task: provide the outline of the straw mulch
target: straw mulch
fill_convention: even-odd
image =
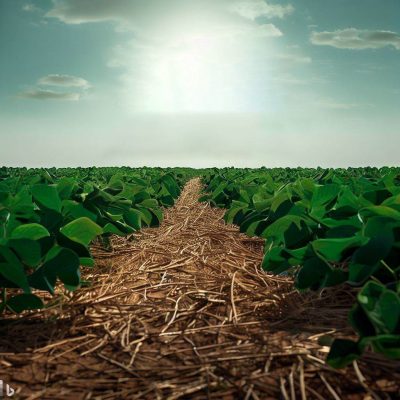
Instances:
[[[197,201],[201,185],[200,180],[194,179],[187,184],[175,206],[167,211],[161,227],[145,230],[128,238],[113,238],[113,252],[107,252],[95,245],[93,249],[97,262],[96,269],[84,275],[92,284],[71,295],[61,292],[51,309],[8,320],[0,329],[0,352],[1,378],[17,390],[17,398],[42,399],[270,399],[399,399],[400,365],[371,354],[344,370],[334,371],[323,362],[329,348],[319,345],[319,338],[326,334],[352,336],[345,318],[354,295],[351,291],[326,291],[319,295],[301,295],[294,291],[290,278],[269,276],[260,270],[263,251],[263,241],[239,233],[237,228],[222,222],[223,211]]]

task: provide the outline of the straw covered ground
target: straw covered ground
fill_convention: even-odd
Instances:
[[[61,292],[50,309],[2,322],[0,329],[0,378],[15,388],[16,398],[43,399],[256,399],[400,399],[400,365],[371,354],[344,370],[334,371],[323,363],[329,348],[320,345],[320,338],[326,334],[352,336],[347,329],[346,316],[354,294],[345,290],[326,291],[319,295],[298,295],[289,278],[268,276],[260,268],[263,252],[263,241],[239,233],[238,228],[223,222],[224,211],[197,201],[202,186],[199,178],[188,182],[174,207],[166,211],[164,223],[158,228],[145,229],[129,238],[113,238],[113,252],[107,252],[97,245],[93,249],[97,263],[96,268],[84,276],[91,284],[71,295]]]

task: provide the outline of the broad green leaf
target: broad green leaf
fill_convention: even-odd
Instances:
[[[296,278],[296,287],[301,290],[310,289],[310,288],[316,290],[320,288],[325,280],[326,275],[329,273],[330,269],[329,265],[318,257],[313,257],[315,258],[308,259],[301,268]]]
[[[74,191],[78,186],[76,182],[73,178],[61,178],[57,183],[57,189],[59,196],[62,200],[66,199],[70,199],[72,194]]]
[[[352,362],[360,356],[361,352],[358,344],[350,340],[339,339],[335,339],[330,349],[330,351],[327,357],[327,362],[331,367],[336,368],[342,368],[346,366]]]
[[[358,302],[362,305],[366,312],[373,311],[380,297],[385,290],[385,288],[383,285],[373,281],[366,282],[366,284],[358,294],[357,296]]]
[[[33,288],[41,290],[47,291],[51,294],[54,294],[54,288],[56,283],[57,277],[55,271],[47,271],[41,267],[28,277],[29,285]]]
[[[29,310],[40,309],[44,307],[43,301],[40,298],[33,294],[21,294],[10,298],[7,302],[7,307],[16,313],[20,313],[25,310]]]
[[[377,306],[381,314],[381,318],[385,326],[389,333],[395,333],[397,327],[400,327],[400,297],[394,292],[389,290],[385,290],[382,294],[378,302]]]
[[[280,218],[269,226],[262,232],[260,236],[265,238],[270,239],[277,243],[283,242],[289,248],[305,240],[309,236],[309,232],[305,223],[302,218],[294,215],[287,215],[281,218]]]
[[[363,308],[359,304],[355,303],[349,313],[349,321],[354,330],[361,336],[365,337],[366,336],[372,336],[376,334],[376,331],[372,323],[369,319]]]
[[[368,242],[368,238],[360,236],[353,236],[355,237],[346,238],[318,239],[312,242],[312,246],[315,252],[323,257],[328,261],[339,262],[343,260],[343,256],[350,250],[359,247]]]
[[[25,293],[30,293],[30,288],[28,282],[23,265],[17,257],[9,248],[0,245],[0,255],[4,260],[2,262],[0,258],[0,274],[23,289]]]
[[[93,267],[95,264],[93,258],[87,257],[80,257],[79,260],[81,266],[89,267]]]
[[[8,241],[9,248],[10,246],[18,256],[22,262],[31,267],[36,267],[40,263],[41,259],[41,247],[39,242],[37,241],[26,239],[12,239]]]
[[[51,258],[47,259],[47,260],[40,269],[42,269],[45,276],[49,276],[50,278],[55,275],[65,284],[71,286],[75,287],[79,285],[80,281],[80,262],[79,258],[76,253],[69,249],[60,247],[54,247],[51,252]]]
[[[121,236],[123,236],[129,233],[133,233],[134,229],[125,224],[115,222],[113,223],[107,223],[103,228],[103,233],[109,233]]]
[[[41,225],[36,223],[30,223],[24,224],[19,226],[12,231],[11,235],[11,239],[25,239],[38,240],[44,237],[50,236],[50,235],[47,229]]]
[[[312,207],[317,207],[322,205],[326,205],[336,198],[340,191],[340,186],[335,184],[325,184],[327,185],[317,186],[314,190],[313,196],[311,201]]]
[[[353,284],[358,285],[363,283],[380,268],[380,264],[378,263],[370,265],[366,264],[361,264],[353,262],[352,261],[349,267],[349,276],[348,280],[350,284]]]
[[[384,259],[390,252],[393,242],[393,236],[390,232],[386,234],[383,230],[380,236],[372,237],[369,241],[354,252],[349,267],[349,281],[353,283],[361,283],[378,270],[381,265],[380,261]]]
[[[288,270],[292,267],[287,260],[282,254],[283,249],[280,247],[273,247],[265,252],[264,258],[262,263],[262,267],[264,270],[278,274],[282,273]]]
[[[60,229],[61,233],[71,240],[81,244],[87,247],[91,241],[97,236],[103,234],[103,229],[87,217],[81,217],[69,223]]]
[[[325,287],[330,287],[339,285],[347,281],[348,279],[348,272],[338,268],[332,268],[326,275],[325,280],[323,283],[324,288]]]
[[[372,344],[374,351],[378,352],[391,359],[400,360],[400,334],[394,335],[379,335],[375,337],[365,339]]]
[[[145,199],[147,200],[143,200],[140,204],[140,206],[152,209],[157,208],[158,208],[158,205],[157,200],[153,199]]]
[[[124,219],[127,224],[137,230],[141,229],[142,225],[142,221],[143,215],[140,211],[133,209],[131,209],[124,213]]]
[[[35,200],[41,205],[49,209],[59,212],[61,212],[61,200],[58,193],[56,186],[52,185],[38,184],[40,185],[35,185],[31,187],[32,194]]]
[[[369,217],[378,216],[390,218],[397,220],[399,220],[400,218],[400,212],[392,208],[387,206],[380,205],[378,206],[372,206],[364,208],[359,211],[360,215],[367,218]]]
[[[77,201],[69,200],[64,200],[62,203],[62,214],[66,216],[71,217],[75,219],[83,217],[86,217],[96,222],[97,216],[96,214],[91,211],[87,210],[83,205],[82,203],[78,203]]]

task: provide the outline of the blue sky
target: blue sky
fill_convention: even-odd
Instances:
[[[133,165],[190,166],[331,166],[398,165],[400,161],[400,78],[400,2],[396,0],[299,0],[295,1],[247,0],[0,0],[0,164],[19,166]]]

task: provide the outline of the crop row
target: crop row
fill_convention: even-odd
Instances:
[[[180,193],[180,187],[185,179],[182,173],[157,169],[96,169],[34,170],[3,168],[0,171],[0,288],[1,292],[0,313],[6,309],[17,312],[29,309],[38,309],[44,306],[42,299],[35,294],[35,290],[44,290],[53,294],[58,281],[62,282],[66,289],[72,291],[81,286],[81,266],[92,267],[94,263],[90,250],[90,243],[97,237],[101,237],[105,243],[110,235],[127,235],[145,226],[157,226],[163,218],[162,207],[172,206]]]
[[[359,289],[356,301],[349,314],[349,322],[358,335],[359,340],[336,339],[332,345],[327,360],[333,367],[341,367],[358,358],[368,346],[392,359],[400,359],[400,169],[371,169],[330,170],[295,169],[251,170],[238,170],[234,169],[214,170],[205,177],[206,189],[202,200],[227,209],[224,220],[239,226],[241,231],[251,236],[255,235],[265,239],[265,254],[262,266],[267,271],[277,274],[293,274],[297,290],[318,290],[339,285],[349,285]]]

